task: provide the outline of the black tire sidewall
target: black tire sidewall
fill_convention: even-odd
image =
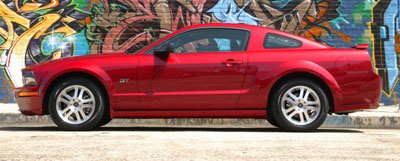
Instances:
[[[104,113],[104,98],[103,93],[99,87],[94,82],[89,79],[85,78],[73,78],[71,79],[67,79],[57,84],[50,94],[49,102],[48,103],[49,113],[54,123],[60,128],[64,130],[75,130],[79,131],[84,130],[90,130],[96,127],[100,122]],[[56,100],[62,90],[73,85],[79,85],[83,86],[87,88],[93,93],[94,97],[96,103],[95,110],[91,118],[83,123],[79,124],[70,124],[63,121],[58,114],[56,110]]]
[[[270,111],[271,110],[267,111],[267,121],[272,125],[279,128],[281,126],[276,122],[276,118],[275,120],[274,115],[270,114],[269,115]]]
[[[274,120],[279,124],[279,127],[287,131],[293,131],[302,132],[313,131],[320,127],[325,120],[326,119],[329,108],[329,102],[327,96],[324,91],[320,86],[319,84],[311,80],[305,79],[293,79],[295,80],[287,81],[288,82],[282,84],[278,89],[276,94],[274,94],[273,98],[272,107],[271,111],[274,116]],[[315,120],[311,123],[306,125],[296,125],[292,123],[288,120],[285,117],[281,109],[281,101],[285,92],[289,90],[291,88],[296,86],[305,86],[310,88],[316,92],[320,100],[321,104],[321,110],[319,114]]]

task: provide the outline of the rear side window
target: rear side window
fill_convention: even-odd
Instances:
[[[268,33],[265,38],[264,43],[264,48],[298,48],[302,46],[302,42],[298,40],[284,36],[281,35]]]

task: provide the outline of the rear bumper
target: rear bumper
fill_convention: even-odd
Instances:
[[[18,104],[20,112],[25,115],[43,115],[42,104],[42,100],[43,100],[39,93],[35,88],[31,88],[23,87],[24,88],[19,88],[15,89],[14,94],[16,99],[16,103]]]
[[[380,97],[381,99],[382,87],[382,80],[377,74],[373,73],[371,73],[371,77],[360,87],[358,92],[356,93],[351,93],[343,94],[343,104],[335,107],[335,113],[353,112],[362,110],[367,109],[375,109],[379,107]]]

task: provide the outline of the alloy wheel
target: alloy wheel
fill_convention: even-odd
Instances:
[[[281,110],[286,120],[290,122],[295,125],[307,125],[315,121],[319,115],[321,111],[321,102],[319,97],[317,93],[312,89],[306,86],[294,86],[285,92],[282,98],[281,103]]]
[[[93,93],[89,89],[84,86],[80,85],[72,85],[63,89],[57,97],[56,102],[56,110],[59,117],[65,122],[71,124],[81,124],[89,120],[93,115],[95,110],[96,104],[95,98]]]

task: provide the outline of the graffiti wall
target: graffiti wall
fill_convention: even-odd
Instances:
[[[371,44],[370,53],[377,73],[384,79],[382,102],[389,104],[397,103],[398,94],[398,53],[400,53],[400,35],[399,18],[400,0],[254,0],[61,0],[0,0],[0,102],[13,102],[12,91],[14,87],[22,86],[20,70],[29,65],[66,57],[90,54],[111,53],[137,50],[157,39],[166,35],[180,28],[196,24],[217,22],[232,23],[242,23],[267,27],[277,29],[337,47],[350,47],[363,43]]]
[[[86,28],[86,22],[90,14],[87,1],[81,0],[65,0],[61,1],[55,0],[2,0],[0,3],[0,48],[1,82],[2,86],[0,94],[0,102],[13,102],[12,88],[22,86],[22,76],[20,70],[25,67],[30,65],[64,57],[87,54],[89,52],[89,43],[86,38],[85,32]]]

